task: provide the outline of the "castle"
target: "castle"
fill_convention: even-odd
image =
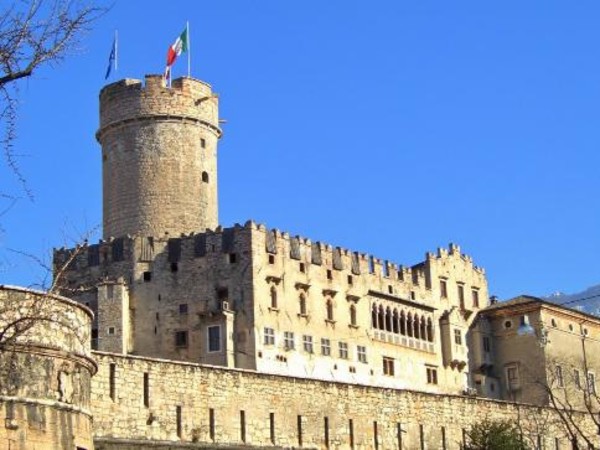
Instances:
[[[66,342],[64,350],[45,350],[44,358],[76,361],[46,369],[46,375],[59,384],[36,390],[33,396],[18,387],[3,390],[7,426],[0,438],[13,439],[14,448],[46,448],[47,441],[57,448],[140,449],[152,445],[152,448],[457,448],[464,443],[466,429],[483,416],[514,419],[524,409],[523,427],[531,430],[531,440],[552,449],[571,441],[552,411],[525,405],[545,406],[550,402],[544,386],[554,387],[549,372],[561,375],[563,389],[568,374],[578,374],[580,389],[595,393],[595,370],[600,370],[600,320],[527,296],[507,303],[491,302],[485,274],[456,244],[425,255],[425,260],[408,268],[373,256],[288,234],[251,221],[225,228],[218,224],[217,145],[221,135],[217,97],[209,85],[191,78],[176,79],[168,89],[161,75],[147,76],[145,81],[126,79],[109,85],[100,92],[100,125],[96,137],[103,148],[103,240],[71,249],[57,249],[54,256],[55,277],[61,295],[45,303],[52,305],[48,317],[62,316],[65,308],[80,317],[78,327],[62,330],[55,339]],[[39,433],[40,437],[26,439],[21,433],[31,428],[29,409],[14,410],[23,398],[46,397],[45,405],[62,413],[76,414],[71,436]],[[32,352],[31,348],[54,348],[37,341],[49,331],[34,325],[26,336],[16,336],[16,353],[21,357]],[[2,287],[5,299],[43,298],[41,293]],[[579,419],[587,434],[594,427],[584,413]],[[40,447],[19,447],[17,442],[39,442]],[[553,416],[540,426],[541,415]]]

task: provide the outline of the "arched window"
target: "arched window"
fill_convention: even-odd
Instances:
[[[299,306],[300,314],[303,315],[307,315],[306,298],[304,293],[301,293],[299,297]]]
[[[398,310],[396,309],[393,310],[392,319],[392,329],[393,333],[398,334],[399,332],[399,321]]]
[[[417,339],[421,338],[420,337],[420,329],[419,322],[420,324],[419,317],[417,314],[415,314],[414,319],[414,324],[413,322],[414,330],[414,337]]]
[[[275,286],[272,286],[270,290],[270,296],[271,304],[271,308],[276,309],[278,308],[278,304],[277,293]]]
[[[412,314],[409,312],[407,316],[407,333],[408,337],[413,337],[413,321]]]
[[[372,327],[376,329],[378,324],[378,317],[377,310],[377,306],[378,305],[374,304],[372,306]]]
[[[428,318],[427,323],[427,333],[429,343],[434,341],[433,326],[431,318]]]
[[[386,308],[385,317],[385,330],[389,332],[391,332],[392,328],[392,316],[390,307],[388,307]]]
[[[208,183],[209,181],[209,176],[207,172],[205,171],[203,171],[202,174],[202,180],[204,183]]]
[[[356,306],[353,304],[351,305],[350,306],[350,324],[354,326],[356,326],[357,322],[356,310]]]
[[[421,317],[420,324],[420,335],[421,339],[426,340],[427,340],[426,327],[426,322],[424,317]]]
[[[326,306],[326,310],[327,320],[332,321],[334,320],[333,305],[331,299],[327,299]]]
[[[406,317],[404,311],[401,311],[400,316],[400,334],[402,335],[406,335]]]
[[[386,329],[385,328],[384,323],[384,309],[382,305],[379,305],[378,314],[378,328],[382,330]]]

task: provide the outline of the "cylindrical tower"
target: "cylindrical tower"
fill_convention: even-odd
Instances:
[[[162,75],[147,75],[144,87],[140,80],[127,79],[105,86],[100,93],[100,125],[97,138],[102,147],[103,173],[103,235],[105,239],[128,235],[149,236],[176,235],[213,229],[218,225],[217,184],[217,142],[221,135],[218,117],[218,100],[207,83],[190,78],[173,79],[172,87],[167,88]]]

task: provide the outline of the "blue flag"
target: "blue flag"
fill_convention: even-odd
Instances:
[[[116,47],[117,43],[115,38],[113,42],[112,48],[109,56],[108,65],[105,76],[105,80],[106,78],[107,80],[110,75],[113,66],[115,62],[116,56]]]

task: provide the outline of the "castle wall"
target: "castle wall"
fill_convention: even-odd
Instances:
[[[216,227],[218,223],[217,198],[217,141],[221,134],[218,121],[218,101],[208,84],[189,78],[181,78],[173,81],[172,87],[166,88],[163,76],[146,76],[145,87],[140,80],[127,79],[106,86],[100,93],[100,127],[97,137],[102,146],[103,176],[103,234],[105,238],[130,235],[162,237],[166,232],[172,236]]]
[[[156,442],[194,443],[232,448],[237,445],[346,449],[398,448],[409,449],[459,449],[463,438],[463,430],[486,418],[493,420],[518,420],[528,444],[536,444],[539,438],[546,448],[553,448],[558,438],[560,448],[567,448],[567,443],[552,412],[541,408],[469,397],[431,394],[403,390],[370,387],[358,384],[326,382],[299,377],[278,376],[247,371],[102,353],[95,353],[100,368],[92,386],[92,402],[95,414],[95,439],[107,449],[131,449],[143,447],[127,444],[132,440],[144,440]],[[595,434],[595,428],[583,415],[580,424]],[[115,375],[113,381],[114,399],[110,397],[111,385],[109,375],[112,365]]]
[[[68,449],[93,449],[91,407],[90,403],[91,379],[96,370],[96,365],[90,354],[91,311],[68,299],[22,288],[0,286],[0,328],[3,332],[0,342],[0,441],[0,447],[17,450]]]

